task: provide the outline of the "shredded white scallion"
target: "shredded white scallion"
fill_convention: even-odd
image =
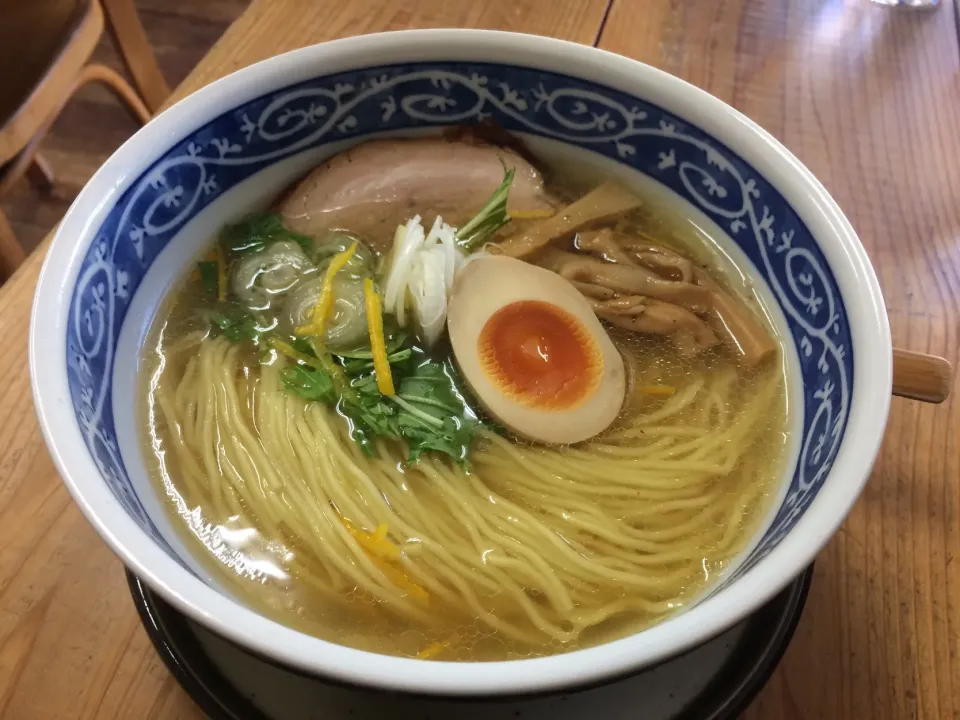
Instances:
[[[447,299],[457,273],[466,262],[466,257],[456,243],[456,230],[437,216],[429,232],[425,234],[420,217],[416,216],[397,228],[384,290],[384,310],[394,315],[401,326],[406,327],[411,315],[427,345],[433,345],[442,335],[446,323]]]

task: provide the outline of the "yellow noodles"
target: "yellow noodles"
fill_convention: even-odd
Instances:
[[[596,441],[570,448],[532,447],[485,431],[472,452],[470,472],[432,454],[406,466],[404,447],[380,441],[376,458],[363,456],[335,409],[283,391],[279,375],[287,359],[282,355],[262,366],[224,339],[184,338],[166,352],[167,367],[152,392],[154,447],[164,451],[161,473],[169,494],[218,530],[221,542],[241,561],[224,560],[226,549],[207,548],[231,568],[230,582],[269,615],[335,641],[382,652],[433,656],[442,648],[444,659],[498,659],[556,652],[619,636],[651,624],[686,603],[740,550],[758,524],[782,454],[783,392],[779,367],[743,384],[732,367],[702,367],[668,379],[644,378],[638,389],[638,409]],[[252,540],[231,541],[233,528],[246,529]],[[676,392],[647,394],[650,387],[669,387]]]

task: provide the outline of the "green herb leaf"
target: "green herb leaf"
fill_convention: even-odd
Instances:
[[[306,367],[298,364],[285,367],[281,372],[281,379],[286,389],[308,400],[322,402],[331,404],[336,402],[337,397],[331,377],[325,372],[318,369]]]
[[[410,402],[425,406],[434,416],[442,418],[448,415],[459,415],[465,411],[465,404],[457,389],[453,376],[447,373],[447,363],[426,362],[416,367],[412,375],[401,379],[398,390],[399,395]]]
[[[297,351],[310,356],[316,357],[314,346],[310,341],[303,337],[296,337],[291,339],[289,344]]]
[[[216,296],[218,288],[218,267],[216,261],[202,261],[198,263],[198,269],[201,281],[205,291],[209,295]]]
[[[393,316],[385,316],[385,324],[384,331],[387,355],[393,354],[399,351],[407,344],[410,339],[409,333],[403,329],[392,327],[388,319]],[[359,349],[348,351],[339,351],[335,354],[342,359],[355,360],[372,360],[372,352],[367,348],[357,348]]]
[[[304,252],[308,254],[312,251],[313,245],[313,240],[308,236],[290,231],[287,231],[286,238],[294,241],[298,243],[304,251]]]
[[[374,366],[372,360],[343,358],[342,362],[345,372],[350,375],[357,375],[366,373],[372,370]],[[402,349],[387,356],[388,361],[391,365],[403,362],[412,357],[412,350],[408,349]]]
[[[351,438],[356,442],[363,452],[369,456],[375,456],[374,441],[377,436],[386,437],[394,437],[398,435],[396,424],[396,414],[391,406],[384,401],[377,388],[374,379],[373,383],[362,381],[354,385],[356,392],[353,400],[342,398],[337,407],[339,412],[349,420]]]
[[[413,463],[423,452],[432,451],[446,454],[461,464],[466,464],[469,449],[480,424],[476,414],[467,402],[460,386],[460,379],[451,363],[428,360],[417,365],[409,376],[399,379],[398,397],[406,406],[397,418],[402,436],[406,438],[409,450],[409,461]]]
[[[441,431],[428,432],[412,427],[405,427],[403,432],[408,444],[408,462],[415,462],[424,452],[436,452],[446,454],[462,465],[468,465],[468,453],[473,441],[477,427],[477,424],[454,417],[448,417],[444,421]]]
[[[255,344],[259,344],[263,335],[267,330],[252,313],[245,309],[235,305],[226,303],[221,303],[206,312],[206,316],[213,324],[217,326],[225,337],[232,342],[240,342],[244,340],[250,340]]]
[[[484,206],[474,218],[458,229],[457,234],[458,244],[465,250],[475,250],[491,239],[498,230],[509,222],[510,218],[507,212],[507,202],[509,190],[515,175],[515,169],[505,169],[504,181],[494,192]]]
[[[307,252],[312,251],[313,241],[309,236],[296,233],[285,228],[279,215],[271,213],[259,213],[246,216],[236,223],[225,226],[222,230],[220,240],[227,255],[234,255],[263,250],[268,243],[279,240],[291,240],[297,242]]]
[[[333,356],[316,342],[294,343],[298,351],[317,357],[324,369],[319,370],[299,365],[286,368],[282,375],[285,388],[307,399],[334,405],[350,426],[350,435],[364,453],[371,456],[375,454],[375,442],[378,437],[402,439],[407,443],[410,463],[416,461],[424,452],[444,453],[464,466],[480,423],[462,391],[462,383],[451,362],[433,360],[417,348],[407,346],[394,350],[389,357],[399,393],[388,398],[378,391],[370,361],[362,357]]]

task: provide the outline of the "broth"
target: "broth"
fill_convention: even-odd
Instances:
[[[591,646],[642,630],[686,607],[717,580],[756,534],[779,488],[786,446],[787,404],[782,351],[755,365],[718,344],[692,354],[686,343],[613,325],[604,326],[624,362],[628,392],[613,424],[587,441],[561,447],[530,442],[503,428],[473,396],[445,337],[428,349],[422,338],[409,338],[398,352],[418,359],[400,383],[450,381],[442,404],[472,428],[462,456],[412,432],[405,440],[376,434],[366,416],[352,414],[349,397],[326,403],[323,389],[308,383],[358,368],[369,358],[334,354],[335,369],[303,344],[302,326],[286,323],[275,297],[286,299],[311,280],[310,269],[250,315],[231,315],[232,289],[213,300],[209,264],[182,281],[156,319],[144,357],[142,419],[149,472],[191,551],[243,602],[269,618],[325,640],[378,653],[439,660],[488,661],[535,657]],[[774,333],[754,306],[724,279],[702,236],[673,208],[646,206],[609,222],[610,232],[678,252],[709,273],[767,333]],[[362,261],[377,274],[390,261],[383,238],[367,241],[371,256]],[[222,249],[212,254],[221,288],[246,256],[222,257]],[[582,188],[555,182],[566,170],[559,165],[549,189],[558,203],[581,196]],[[391,227],[408,221],[409,206],[383,210]],[[336,278],[363,273],[354,253]],[[346,304],[330,313],[333,330],[350,307],[348,291]],[[337,226],[337,232],[364,239],[364,228]],[[582,250],[572,238],[554,246],[574,254]],[[351,382],[370,385],[381,382],[374,372]],[[515,220],[520,232],[540,218]],[[407,451],[426,447],[413,463]],[[325,270],[317,261],[317,283]]]

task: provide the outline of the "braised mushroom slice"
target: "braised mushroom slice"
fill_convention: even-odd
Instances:
[[[693,356],[717,344],[718,338],[708,324],[695,314],[679,306],[645,297],[635,296],[629,296],[606,300],[590,300],[596,316],[616,326],[640,333],[668,336],[681,353],[688,356]]]
[[[605,262],[585,255],[549,248],[536,255],[536,263],[559,274],[569,280],[605,287],[620,294],[637,295],[673,303],[694,312],[706,310],[711,299],[709,290],[698,285],[670,280],[666,280],[646,267]]]

